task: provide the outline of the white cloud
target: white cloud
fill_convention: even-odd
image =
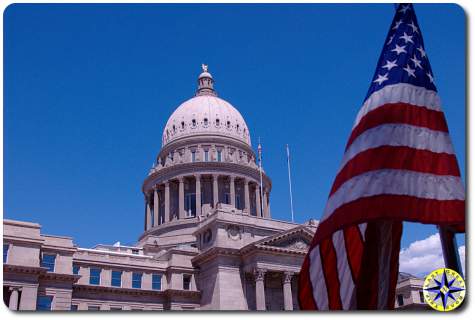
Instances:
[[[410,273],[421,277],[438,268],[444,267],[444,262],[439,234],[437,233],[422,240],[417,240],[410,244],[408,248],[403,248],[400,252],[400,264],[399,271]],[[458,249],[462,265],[463,273],[465,270],[465,246],[460,246]]]

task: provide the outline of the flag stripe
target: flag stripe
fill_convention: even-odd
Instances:
[[[340,284],[337,272],[337,261],[335,249],[333,245],[331,238],[325,238],[320,244],[320,253],[321,257],[326,257],[322,261],[323,272],[327,288],[328,296],[328,305],[331,310],[338,310],[342,308],[342,305],[340,297]]]
[[[312,292],[316,303],[316,308],[320,310],[328,310],[328,303],[327,288],[324,277],[323,273],[322,264],[320,253],[320,248],[321,247],[317,246],[311,250],[309,254],[310,260],[310,266],[309,270],[311,283],[313,284],[313,288]]]
[[[459,170],[456,157],[452,154],[440,153],[435,153],[430,151],[415,149],[407,147],[387,146],[382,146],[377,148],[365,150],[357,155],[343,167],[336,177],[330,193],[331,196],[345,182],[351,178],[366,172],[379,169],[400,169],[440,175],[447,175],[460,176]]]
[[[388,85],[375,92],[365,101],[356,118],[353,128],[357,126],[363,117],[370,112],[387,104],[392,103],[406,103],[411,105],[424,107],[436,111],[441,111],[441,104],[440,99],[436,91],[428,90],[423,87],[421,87],[406,83],[399,83],[392,85]]]
[[[347,255],[347,249],[345,241],[344,230],[339,230],[333,234],[333,245],[335,249],[336,256],[337,262],[337,273],[340,285],[340,291],[339,293],[343,310],[344,309],[349,309],[355,301],[354,301],[353,297],[354,283]]]
[[[341,206],[333,212],[331,216],[320,222],[314,243],[320,243],[321,240],[331,235],[335,231],[353,224],[376,219],[389,219],[413,221],[423,223],[455,225],[459,225],[459,230],[464,230],[465,212],[465,200],[447,200],[425,199],[407,195],[393,195],[383,194],[369,197],[362,197],[356,200]]]
[[[344,234],[345,246],[347,249],[347,256],[349,267],[350,268],[353,282],[356,283],[359,274],[361,263],[361,258],[363,254],[364,244],[360,229],[357,225],[352,225],[344,229]]]
[[[298,299],[301,310],[315,310],[317,309],[313,295],[312,290],[313,292],[312,283],[310,278],[309,269],[309,261],[310,259],[308,255],[307,255],[304,260],[299,277],[299,292],[298,290],[299,299]]]
[[[431,130],[426,128],[402,124],[387,124],[369,129],[360,135],[355,140],[347,150],[343,157],[342,163],[340,168],[342,168],[355,156],[359,153],[369,149],[376,148],[382,146],[404,146],[417,149],[430,151],[438,153],[442,153],[455,154],[448,133],[444,132]]]
[[[358,136],[368,129],[384,124],[391,123],[399,123],[422,127],[437,131],[449,132],[443,112],[432,110],[425,107],[418,106],[402,103],[395,103],[393,104],[387,104],[373,110],[364,116],[359,123],[353,130],[349,139],[346,150]]]
[[[465,195],[463,186],[460,177],[436,175],[412,171],[388,169],[382,169],[368,172],[354,177],[343,183],[340,187],[328,200],[322,221],[326,219],[331,213],[341,206],[362,197],[367,197],[386,194],[391,195],[404,195],[416,197],[422,199],[449,200],[463,200]]]

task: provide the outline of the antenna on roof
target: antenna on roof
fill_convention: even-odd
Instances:
[[[262,148],[260,140],[260,136],[258,139],[258,158],[259,164],[260,182],[260,203],[261,215],[264,216],[263,205],[263,187],[262,168]]]

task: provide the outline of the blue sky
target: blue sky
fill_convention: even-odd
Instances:
[[[247,120],[254,148],[260,136],[263,145],[265,169],[272,179],[271,207],[273,218],[290,220],[285,145],[290,144],[292,154],[294,201],[297,222],[320,218],[356,114],[366,94],[394,12],[393,4],[331,5],[10,5],[4,14],[4,217],[40,222],[44,233],[73,236],[79,246],[90,247],[97,243],[134,243],[143,230],[143,198],[140,187],[161,145],[161,133],[168,117],[179,104],[193,95],[201,63],[207,63],[214,77],[219,95],[233,104]],[[417,5],[415,7],[461,169],[465,176],[465,15],[457,5]],[[406,224],[402,244],[405,248],[414,240],[426,238],[436,232],[436,227]]]

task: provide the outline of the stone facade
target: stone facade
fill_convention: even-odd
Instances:
[[[217,97],[212,76],[205,65],[198,81],[198,89],[195,96],[179,106],[167,122],[162,137],[162,147],[152,168],[141,187],[144,197],[144,230],[134,246],[112,245],[98,245],[90,249],[77,247],[69,237],[43,235],[39,224],[4,219],[4,300],[11,310],[273,310],[298,310],[297,285],[300,268],[318,224],[315,220],[300,224],[272,219],[270,205],[271,181],[262,168],[259,144],[257,158],[251,146],[250,132],[240,113],[229,103]]]

